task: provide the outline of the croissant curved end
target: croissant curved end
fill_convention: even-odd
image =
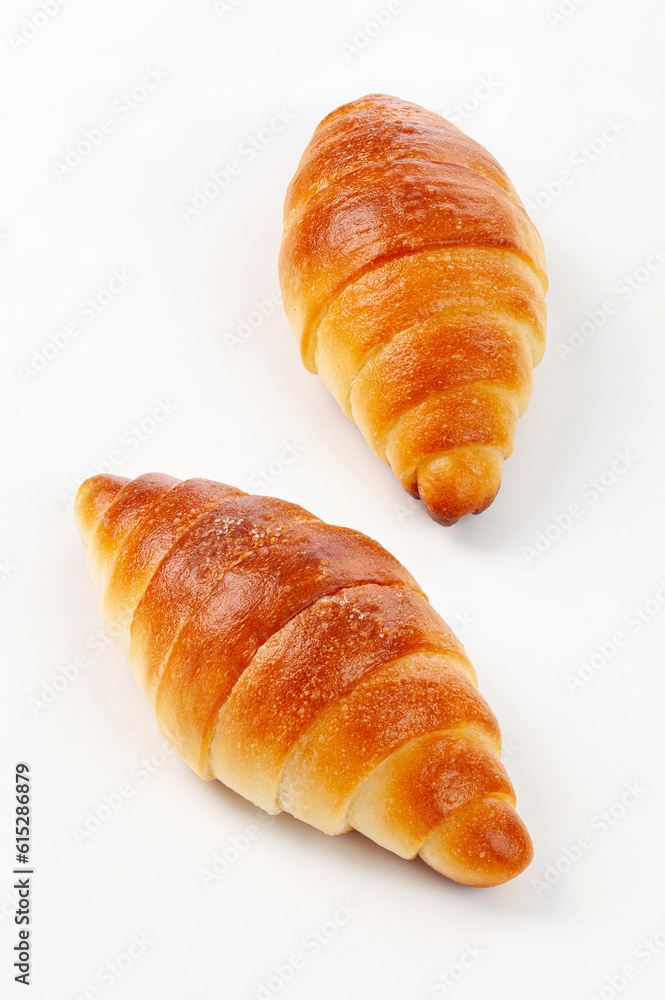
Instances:
[[[80,535],[86,547],[96,526],[106,510],[110,505],[118,492],[130,481],[128,478],[105,474],[99,474],[85,480],[78,489],[75,500],[75,520]]]
[[[519,875],[530,863],[533,857],[533,846],[525,825],[511,804],[502,797],[489,796],[472,802],[458,810],[431,834],[419,852],[422,859],[438,872],[459,883],[480,887],[489,887],[501,884]]]
[[[417,482],[418,494],[429,516],[439,523],[448,526],[453,524],[468,513],[481,513],[492,503],[500,487],[504,458],[498,447],[473,445],[454,448],[447,452],[426,458],[418,465]]]

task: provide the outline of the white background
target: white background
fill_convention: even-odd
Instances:
[[[33,774],[33,998],[318,998],[570,1000],[595,997],[658,998],[665,980],[663,744],[664,419],[663,6],[655,0],[564,0],[555,19],[556,0],[464,3],[406,0],[367,45],[357,32],[384,3],[246,0],[230,5],[169,0],[71,0],[46,19],[36,2],[11,0],[1,13],[4,188],[0,215],[4,363],[0,391],[3,437],[0,612],[3,619],[0,914],[0,974],[2,995],[27,995],[13,979],[13,766],[28,760]],[[107,463],[129,477],[150,470],[216,479],[248,488],[287,443],[300,453],[264,487],[333,521],[367,531],[404,562],[463,640],[504,733],[505,759],[536,848],[532,868],[512,883],[488,891],[455,886],[420,863],[401,860],[356,834],[331,839],[286,815],[267,824],[253,807],[219,785],[201,782],[177,757],[164,755],[153,718],[119,652],[98,640],[98,603],[68,505],[79,483]],[[276,290],[283,193],[317,121],[337,105],[371,91],[389,92],[451,115],[501,161],[530,209],[545,241],[550,273],[549,345],[496,502],[487,512],[448,529],[435,525],[401,490],[315,376],[305,372],[280,305],[235,344],[237,326]],[[188,222],[183,207],[232,158],[242,167]],[[67,171],[57,165],[106,117],[112,124],[99,145]],[[76,831],[124,784],[129,797],[83,841]],[[251,159],[243,143],[268,125],[276,109],[292,120]],[[132,278],[90,322],[84,302],[103,291],[116,270]],[[309,936],[333,918],[342,902],[356,911],[316,952]],[[247,849],[206,887],[201,875],[218,853],[233,858],[233,840]],[[130,112],[118,109],[150,69],[158,83]],[[284,986],[271,977],[298,952],[304,961]],[[134,934],[149,942],[120,976]]]

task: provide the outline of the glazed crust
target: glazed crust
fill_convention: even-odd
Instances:
[[[514,397],[516,414],[525,410],[531,390],[531,370],[544,351],[546,268],[542,242],[504,171],[489,153],[442,117],[387,95],[371,95],[334,111],[317,128],[287,191],[279,269],[285,310],[299,342],[305,366],[319,373],[347,416],[356,421],[379,457],[390,463],[405,489],[422,499],[431,516],[445,525],[485,508],[499,489],[503,459],[511,454],[515,422],[503,439],[495,441],[493,411],[498,397],[489,394],[475,407],[463,407],[457,414],[458,425],[443,444],[433,443],[430,459],[448,453],[446,462],[429,463],[420,476],[423,454],[416,438],[410,456],[408,439],[399,445],[404,462],[396,467],[386,442],[398,417],[418,404],[412,397],[439,394],[456,385],[472,400],[478,385],[488,384]],[[386,371],[393,387],[401,381],[401,390],[379,410]],[[479,366],[476,348],[492,340],[492,366]],[[394,341],[400,341],[402,366],[394,365]],[[479,449],[476,456],[457,450],[470,446]],[[515,379],[516,354],[521,376]]]
[[[461,644],[433,608],[407,570],[375,541],[351,529],[328,525],[297,505],[204,480],[181,481],[152,473],[134,480],[99,475],[83,483],[77,494],[76,519],[88,551],[88,565],[102,593],[102,614],[108,630],[129,655],[135,677],[155,708],[159,729],[201,777],[220,780],[269,812],[285,810],[330,834],[356,828],[403,857],[421,856],[439,872],[472,885],[495,885],[517,875],[531,859],[530,839],[514,809],[515,796],[499,759],[500,737],[497,721],[477,689],[475,673]]]

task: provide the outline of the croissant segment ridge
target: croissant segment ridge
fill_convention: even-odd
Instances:
[[[137,682],[155,709],[159,729],[201,778],[219,780],[271,814],[284,810],[331,835],[355,829],[404,858],[421,857],[435,870],[465,885],[494,886],[518,875],[532,859],[531,840],[515,808],[515,793],[500,759],[500,733],[496,719],[477,689],[476,675],[459,640],[431,606],[411,574],[379,544],[359,532],[327,524],[295,504],[202,479],[181,480],[155,473],[133,479],[98,474],[80,485],[74,515],[87,551],[87,566],[102,595],[101,612],[106,627],[128,657]]]
[[[511,455],[517,419],[525,411],[531,391],[531,370],[542,358],[545,342],[547,274],[542,241],[504,170],[484,148],[439,115],[391,96],[372,94],[336,109],[318,125],[286,193],[279,271],[284,306],[308,370],[318,373],[347,416],[356,423],[379,458],[388,463],[405,489],[420,500],[433,519],[449,526],[468,513],[480,513],[492,502],[500,486],[504,460]]]

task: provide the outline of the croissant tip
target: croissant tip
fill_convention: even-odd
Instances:
[[[418,468],[418,493],[426,511],[433,520],[445,526],[453,525],[466,514],[479,514],[489,507],[497,495],[501,482],[504,457],[497,447],[482,445],[471,445],[454,448],[448,452],[430,457],[422,461]]]
[[[125,477],[106,474],[98,474],[87,479],[79,486],[75,500],[75,520],[82,539],[86,545],[96,525],[116,495],[130,480]]]
[[[489,796],[461,809],[448,821],[443,823],[427,840],[419,854],[427,864],[454,881],[474,887],[494,887],[515,878],[527,868],[533,857],[533,848],[530,836],[521,818],[511,804],[503,798]]]

